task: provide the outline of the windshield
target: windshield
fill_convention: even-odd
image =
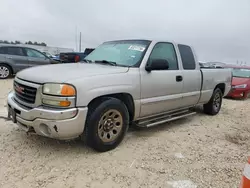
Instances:
[[[250,78],[250,69],[243,69],[237,68],[233,68],[233,72],[232,70],[233,74],[233,77]]]
[[[111,62],[115,62],[118,66],[139,67],[143,57],[150,43],[150,41],[142,40],[128,40],[126,41],[118,41],[106,42],[97,47],[96,49],[87,56],[85,58],[86,60],[93,61],[103,61],[103,60]]]

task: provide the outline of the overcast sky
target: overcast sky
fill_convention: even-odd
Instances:
[[[238,61],[247,61],[250,66],[250,0],[0,0],[0,40],[12,40],[45,42],[50,46],[76,48],[76,25],[78,32],[82,31],[82,48],[89,47],[95,47],[106,40],[136,38],[143,38],[173,40],[180,42],[189,44],[195,47],[198,58],[202,61],[222,61],[232,63]]]

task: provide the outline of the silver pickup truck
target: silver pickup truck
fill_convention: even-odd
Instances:
[[[80,137],[91,147],[100,152],[108,151],[118,146],[123,139],[130,125],[140,128],[153,126],[195,114],[194,106],[203,104],[205,114],[216,115],[220,110],[223,98],[231,88],[231,71],[227,69],[201,69],[190,46],[164,41],[138,40],[121,40],[103,43],[87,56],[83,62],[76,64],[65,64],[51,65],[29,68],[18,73],[14,80],[14,90],[8,94],[8,105],[9,117],[25,131],[52,138],[66,140]]]

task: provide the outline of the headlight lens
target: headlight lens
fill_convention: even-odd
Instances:
[[[234,88],[246,88],[247,86],[247,84],[241,84],[243,85],[238,85],[231,87]]]
[[[50,83],[48,84],[44,84],[43,88],[43,92],[44,94],[60,96],[74,96],[76,95],[76,91],[74,87],[70,85],[66,84],[56,84]]]

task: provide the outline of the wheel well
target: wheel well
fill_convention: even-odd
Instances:
[[[129,114],[129,120],[132,121],[133,121],[134,117],[135,110],[133,98],[130,94],[126,93],[115,93],[117,94],[113,94],[100,96],[92,100],[88,105],[88,107],[91,105],[96,105],[94,106],[98,105],[104,101],[108,98],[109,98],[109,97],[118,99],[122,101],[126,106],[128,110]]]
[[[225,84],[223,83],[218,84],[215,88],[215,89],[218,88],[221,90],[223,95],[224,95],[225,89]]]
[[[4,63],[0,63],[0,65],[4,65],[9,67],[11,72],[11,74],[13,74],[13,70],[12,66],[8,65],[10,64]]]

